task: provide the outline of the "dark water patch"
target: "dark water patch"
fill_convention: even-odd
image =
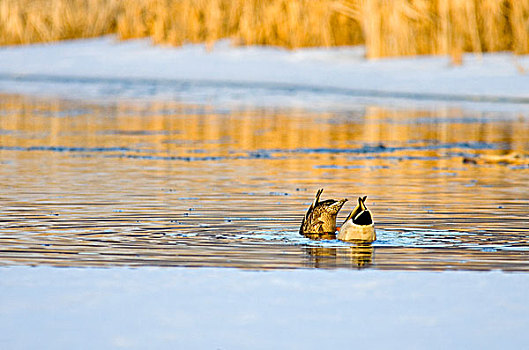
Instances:
[[[368,154],[373,153],[389,153],[401,151],[417,151],[434,150],[457,149],[484,150],[498,149],[498,145],[482,142],[476,142],[472,143],[468,142],[456,142],[454,143],[433,144],[421,146],[404,146],[400,147],[394,146],[387,146],[383,144],[376,146],[371,146],[367,145],[359,148],[310,148],[288,149],[273,149],[267,150],[268,152],[279,153],[310,153],[333,154],[364,153]]]
[[[122,152],[141,151],[139,150],[133,150],[127,147],[75,147],[53,146],[33,146],[29,147],[11,146],[0,146],[0,150],[19,151],[39,151],[62,152],[87,152],[91,153],[116,152]]]
[[[266,152],[247,152],[247,155],[227,156],[171,156],[155,155],[135,154],[138,153],[154,153],[158,150],[137,149],[126,147],[76,147],[54,146],[31,146],[27,147],[15,146],[0,146],[0,150],[9,151],[20,151],[31,152],[35,151],[42,152],[75,153],[92,153],[96,154],[101,153],[119,153],[117,154],[108,154],[103,157],[110,158],[121,158],[170,161],[183,161],[187,162],[200,161],[241,160],[246,159],[279,159],[282,157],[275,157]],[[188,149],[187,152],[197,154],[210,152],[209,150],[199,149]],[[86,157],[87,155],[81,155]]]
[[[444,155],[434,156],[414,156],[408,155],[396,156],[392,156],[368,155],[363,156],[350,156],[346,159],[351,160],[360,160],[365,159],[370,160],[374,160],[376,159],[381,160],[398,161],[396,162],[405,161],[419,160],[422,161],[433,161],[438,160],[442,158],[451,158],[451,156]]]
[[[118,155],[107,155],[106,158],[126,158],[130,159],[151,160],[176,161],[192,162],[199,161],[197,162],[210,161],[217,161],[224,160],[229,158],[234,159],[234,157],[223,157],[207,156],[203,157],[181,156],[151,156],[147,155],[127,154],[120,154]]]
[[[513,165],[509,166],[510,169],[515,170],[522,170],[529,169],[529,164],[525,164],[527,165]]]
[[[126,154],[119,154],[117,155],[106,155],[105,158],[126,158],[130,159],[151,160],[175,161],[194,162],[216,161],[227,160],[261,159],[262,157],[258,154],[251,154],[247,156],[204,156],[200,157],[196,156],[152,156],[148,155]],[[272,157],[267,158],[272,160]],[[191,153],[196,153],[194,152],[191,151]]]
[[[469,116],[458,118],[449,117],[445,118],[439,118],[428,116],[416,118],[412,118],[405,120],[387,120],[392,123],[407,124],[476,124],[476,123],[480,124],[485,122],[488,123],[501,121],[505,120],[505,116],[499,115],[491,115],[493,116],[477,117]]]
[[[349,165],[350,166],[344,165],[315,165],[314,168],[317,169],[368,169],[372,170],[381,169],[387,169],[391,167],[383,165],[373,166],[369,166],[355,165],[357,166]]]

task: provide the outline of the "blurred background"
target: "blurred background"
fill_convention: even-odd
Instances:
[[[186,43],[212,43],[218,39],[229,38],[234,45],[269,45],[292,48],[320,46],[365,45],[367,58],[430,54],[451,56],[454,63],[460,63],[462,52],[512,51],[517,54],[529,54],[529,0],[140,0],[132,1],[108,0],[0,0],[0,45],[13,45],[116,34],[122,39],[150,37],[156,44],[179,45]]]

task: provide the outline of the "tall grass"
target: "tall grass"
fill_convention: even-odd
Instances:
[[[123,0],[0,0],[0,45],[29,43],[98,36],[115,33],[122,39],[151,37],[155,43],[174,45],[204,42],[210,44],[221,38],[230,38],[236,45],[272,45],[293,48],[312,46],[332,46],[365,44],[369,58],[389,56],[429,54],[451,55],[456,63],[464,52],[512,51],[518,54],[529,54],[529,0],[160,0],[137,0],[128,2]]]
[[[463,52],[513,51],[518,54],[529,53],[529,0],[342,0],[337,9],[360,23],[365,41],[368,58],[402,55],[433,54],[449,54],[457,61]]]
[[[0,0],[0,45],[17,44],[24,44],[36,42],[46,42],[58,40],[99,36],[116,32],[116,20],[123,6],[121,0]]]
[[[363,43],[361,29],[358,22],[334,10],[333,1],[325,0],[184,0],[177,1],[167,0],[143,0],[135,2],[133,6],[126,6],[120,16],[118,23],[118,32],[121,38],[131,38],[145,36],[151,36],[155,42],[176,45],[186,42],[204,42],[209,43],[224,38],[232,38],[237,45],[272,45],[290,48],[317,46],[353,45]]]

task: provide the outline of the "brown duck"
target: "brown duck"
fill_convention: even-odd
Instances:
[[[307,211],[301,224],[300,230],[300,234],[313,238],[329,238],[331,239],[335,238],[336,226],[336,218],[338,213],[347,200],[347,199],[336,200],[331,199],[320,201],[320,197],[324,189],[319,189],[316,194],[315,199]]]

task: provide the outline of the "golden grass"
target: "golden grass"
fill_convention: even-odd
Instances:
[[[362,44],[361,30],[357,22],[334,10],[330,0],[271,0],[267,1],[257,0],[142,0],[124,8],[118,22],[118,34],[124,39],[146,36],[150,36],[157,43],[180,45],[186,42],[196,43],[201,42],[211,43],[222,38],[231,38],[237,45],[271,45],[292,48],[312,46],[333,46]]]
[[[365,44],[369,58],[389,56],[431,54],[451,55],[455,63],[461,60],[463,52],[513,51],[518,54],[529,54],[529,0],[159,0],[139,0],[127,2],[123,0],[0,0],[0,45],[19,44],[98,36],[115,33],[122,39],[151,37],[155,43],[173,45],[204,42],[210,44],[222,38],[230,38],[236,45],[271,45],[292,48],[315,46],[332,46]]]
[[[459,61],[463,52],[513,51],[519,54],[529,54],[529,0],[341,0],[339,10],[361,24],[367,50],[368,57],[427,54],[450,54],[455,62]]]
[[[35,0],[0,0],[0,45],[17,44],[24,44],[36,42],[46,42],[58,40],[99,36],[115,32],[116,24],[116,19],[122,6],[119,0]]]

